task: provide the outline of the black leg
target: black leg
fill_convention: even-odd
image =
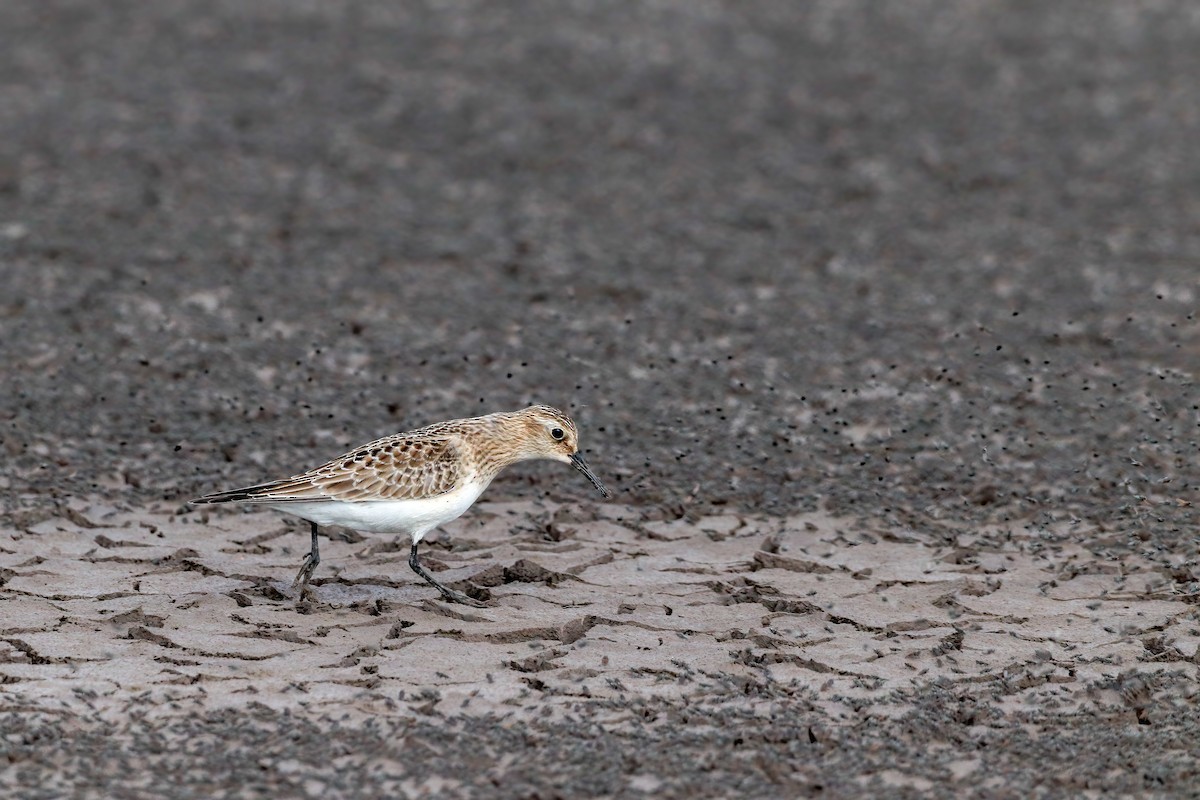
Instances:
[[[409,565],[417,574],[434,587],[448,600],[462,604],[477,607],[486,607],[485,604],[447,587],[435,579],[420,563],[418,557],[418,544],[413,542],[410,552]]]
[[[310,522],[311,528],[311,547],[293,584],[293,588],[298,590],[302,598],[308,591],[308,583],[320,561],[318,535],[318,525],[314,522]]]

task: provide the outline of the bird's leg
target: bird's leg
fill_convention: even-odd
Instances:
[[[314,522],[310,522],[311,528],[311,549],[305,558],[301,568],[298,573],[293,584],[293,588],[299,591],[300,597],[304,597],[308,592],[308,583],[320,561],[318,535],[318,525]]]
[[[475,607],[486,607],[485,604],[447,587],[435,579],[421,564],[418,558],[418,542],[413,542],[410,552],[409,564],[412,569],[427,582],[437,589],[447,600]]]

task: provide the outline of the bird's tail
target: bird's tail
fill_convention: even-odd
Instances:
[[[244,501],[251,502],[268,500],[265,494],[278,484],[275,483],[264,484],[219,492],[210,494],[191,500],[191,504],[215,504]]]
[[[319,488],[309,479],[303,476],[298,476],[281,480],[209,494],[189,501],[194,504],[213,504],[235,502],[282,503],[292,501],[308,501],[328,499]]]

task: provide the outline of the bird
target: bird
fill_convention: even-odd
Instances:
[[[320,525],[337,525],[368,533],[404,534],[412,538],[408,566],[449,601],[478,607],[484,604],[439,582],[423,567],[418,556],[418,544],[428,533],[465,513],[504,468],[525,460],[546,459],[569,463],[582,473],[606,500],[613,494],[591,470],[580,451],[576,424],[563,412],[547,405],[533,405],[519,410],[441,422],[377,439],[305,472],[283,479],[205,495],[189,501],[194,504],[248,503],[264,506],[309,521],[312,544],[292,585],[300,597],[307,596],[309,581],[320,562],[318,535]]]

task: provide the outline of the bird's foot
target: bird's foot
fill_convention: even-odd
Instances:
[[[486,608],[487,604],[462,593],[444,586],[439,585],[437,587],[445,599],[449,601],[477,608]]]
[[[306,557],[292,585],[292,589],[297,592],[301,598],[305,598],[311,593],[311,589],[308,584],[315,570],[319,563],[319,558],[314,558],[310,552]]]

